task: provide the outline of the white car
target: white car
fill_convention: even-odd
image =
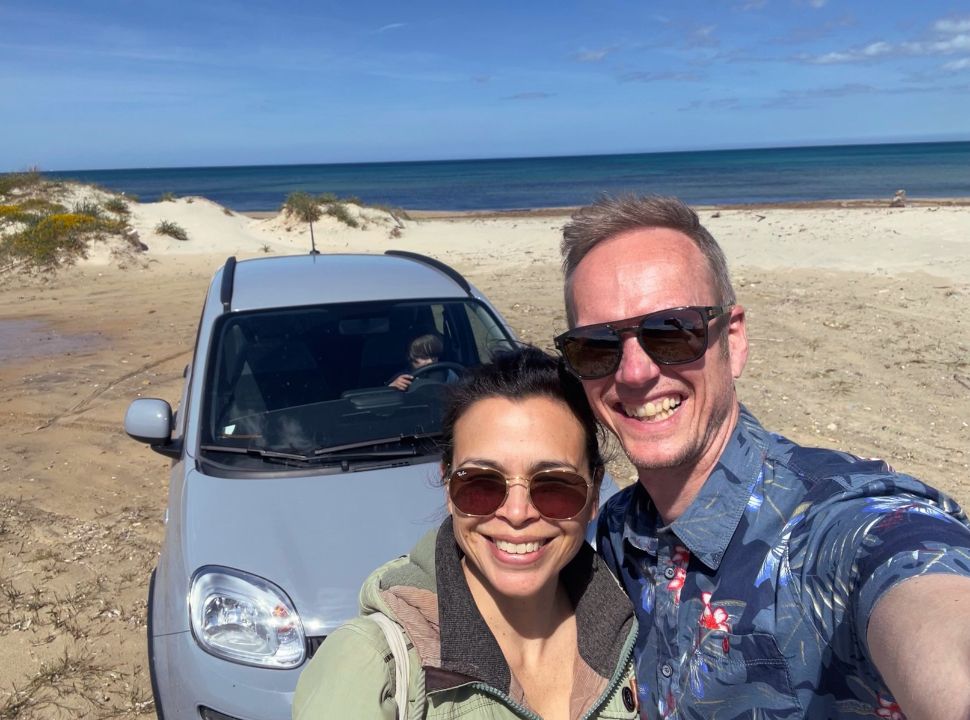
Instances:
[[[150,584],[148,607],[148,653],[157,715],[167,720],[289,720],[293,689],[304,665],[331,631],[357,612],[357,592],[368,573],[387,560],[408,551],[425,530],[440,523],[446,512],[440,477],[438,440],[445,386],[466,368],[489,360],[494,352],[515,344],[513,333],[492,305],[458,273],[434,259],[391,250],[384,255],[314,254],[227,262],[210,283],[177,415],[163,399],[134,400],[125,418],[125,431],[172,459],[164,545]],[[409,342],[427,333],[439,337],[443,348],[437,363],[419,369],[406,392],[387,386],[408,364]]]

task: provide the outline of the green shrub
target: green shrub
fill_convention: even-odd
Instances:
[[[289,216],[295,217],[305,222],[311,223],[320,219],[321,215],[321,211],[319,207],[319,201],[308,194],[304,192],[295,192],[288,195],[284,203],[283,208],[284,212]]]
[[[159,202],[173,202],[178,198],[175,194],[171,192],[164,192],[160,195]]]
[[[176,223],[169,221],[161,221],[154,227],[154,233],[162,235],[166,235],[180,241],[188,241],[189,239],[188,235],[184,228],[183,228]]]
[[[35,212],[42,215],[47,215],[67,212],[67,208],[59,203],[40,198],[28,198],[19,203],[19,207],[28,212]]]
[[[102,219],[104,212],[101,206],[94,202],[88,201],[80,201],[82,202],[75,203],[73,209],[73,214],[82,215],[97,219]]]
[[[313,222],[319,220],[321,216],[321,211],[317,200],[305,192],[296,192],[288,194],[283,207],[285,213],[289,216],[295,217],[309,224],[311,239],[311,246],[316,252],[315,238],[313,228]]]
[[[326,209],[326,214],[331,216],[342,222],[352,228],[359,228],[358,220],[352,216],[344,204],[337,202],[328,205]]]
[[[38,169],[31,169],[24,172],[0,174],[0,195],[5,195],[17,190],[22,191],[31,189],[42,183],[42,176]]]
[[[26,213],[21,205],[0,205],[0,224],[7,222],[26,222],[30,215]]]
[[[106,210],[121,216],[128,216],[130,213],[130,209],[125,199],[115,196],[105,201],[103,205]]]
[[[98,221],[87,215],[72,213],[62,213],[44,216],[34,224],[5,238],[2,243],[2,254],[36,267],[51,269],[63,264],[68,264],[85,255],[88,240],[92,233],[98,230]]]
[[[327,192],[329,193],[324,193],[318,196],[318,202],[322,204],[329,204],[339,202],[339,198],[335,194]]]

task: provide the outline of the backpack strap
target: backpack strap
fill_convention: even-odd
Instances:
[[[366,616],[375,622],[385,635],[392,655],[394,659],[395,675],[395,699],[398,709],[398,720],[407,720],[408,716],[409,684],[409,657],[407,649],[407,641],[403,628],[382,612],[376,612]]]

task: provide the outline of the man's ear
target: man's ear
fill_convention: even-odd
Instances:
[[[736,304],[732,309],[728,321],[727,338],[732,374],[735,379],[740,378],[746,365],[748,353],[748,344],[746,328],[746,316],[744,307]]]

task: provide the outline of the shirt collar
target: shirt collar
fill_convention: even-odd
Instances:
[[[682,515],[668,527],[688,549],[691,553],[712,570],[717,570],[755,487],[762,478],[764,461],[767,453],[767,432],[742,404],[738,421],[717,464],[697,495]],[[657,553],[657,532],[663,529],[661,519],[643,486],[638,483],[628,508],[624,523],[623,538],[630,545],[652,555]]]

